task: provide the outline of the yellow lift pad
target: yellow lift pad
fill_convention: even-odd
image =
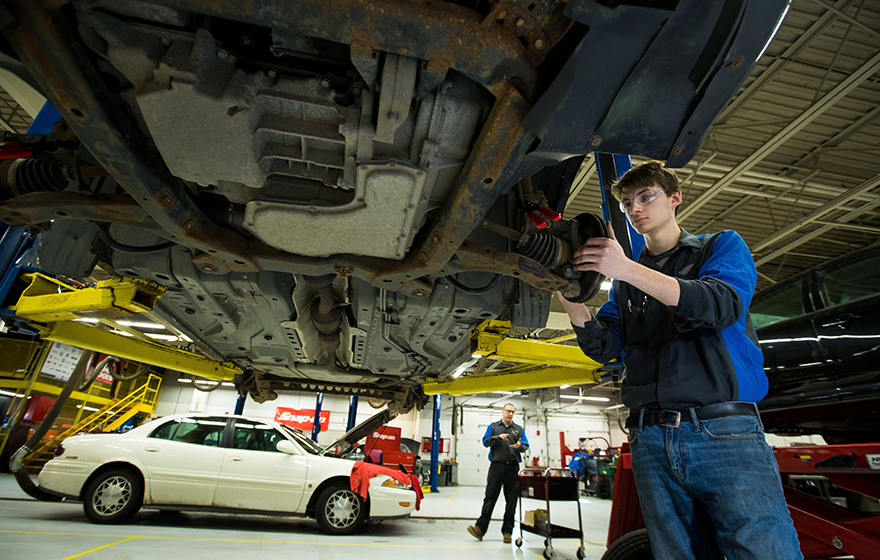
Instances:
[[[90,288],[80,288],[66,284],[41,273],[26,273],[21,278],[30,283],[14,306],[9,307],[18,315],[39,322],[68,321],[78,318],[87,318],[110,319],[128,316],[152,310],[159,298],[164,294],[166,287],[154,282],[140,279],[125,278],[103,281]]]
[[[596,383],[604,372],[597,371],[603,365],[584,355],[578,347],[553,344],[545,341],[514,339],[505,335],[512,328],[508,321],[486,320],[470,334],[473,355],[495,360],[526,364],[501,370],[474,374],[451,380],[430,379],[422,385],[425,394],[439,394],[460,395],[499,391],[554,387],[564,384],[570,385]]]

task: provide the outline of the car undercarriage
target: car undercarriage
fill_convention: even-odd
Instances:
[[[421,382],[446,377],[472,354],[468,334],[485,319],[503,319],[528,330],[545,326],[554,291],[581,302],[595,295],[602,277],[574,271],[568,263],[572,251],[590,237],[607,235],[602,218],[589,214],[559,220],[580,161],[591,151],[640,154],[681,166],[695,154],[710,123],[751,70],[781,20],[788,2],[699,1],[597,2],[578,0],[439,2],[401,0],[109,1],[5,1],[0,17],[6,42],[0,66],[33,84],[63,115],[49,135],[5,135],[33,156],[4,160],[0,167],[0,220],[40,235],[39,266],[48,272],[82,281],[113,275],[149,279],[169,287],[155,312],[163,323],[191,338],[202,353],[241,366],[240,390],[262,403],[286,389],[370,396],[404,409],[422,405]]]

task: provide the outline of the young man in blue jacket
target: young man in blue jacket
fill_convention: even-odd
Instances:
[[[490,466],[487,477],[487,485],[481,514],[475,525],[468,527],[468,532],[481,541],[486,532],[501,489],[503,488],[506,505],[501,529],[504,543],[510,543],[514,524],[514,516],[519,493],[518,474],[521,455],[529,446],[527,438],[523,428],[513,422],[515,406],[508,402],[502,408],[502,419],[489,425],[483,437],[483,446],[490,448],[489,455]]]
[[[621,388],[621,401],[631,409],[628,422],[634,474],[654,557],[660,560],[704,559],[753,560],[802,559],[797,537],[787,508],[773,452],[766,443],[757,407],[769,388],[760,347],[747,310],[755,289],[757,271],[748,247],[734,230],[695,237],[679,227],[675,215],[683,197],[675,173],[654,160],[633,167],[611,189],[634,228],[645,237],[646,245],[637,263],[627,257],[615,237],[589,239],[572,257],[577,271],[597,271],[614,280],[608,301],[593,318],[584,305],[571,303],[560,295],[584,353],[602,364],[622,355],[626,372]]]

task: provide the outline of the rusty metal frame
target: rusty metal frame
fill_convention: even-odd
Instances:
[[[379,287],[419,297],[428,295],[434,286],[418,278],[448,274],[444,268],[458,251],[468,258],[452,268],[459,271],[463,262],[473,262],[476,269],[517,276],[541,289],[564,289],[569,283],[536,262],[517,258],[487,258],[481,262],[461,245],[514,178],[513,173],[535,137],[519,124],[532,107],[516,87],[534,83],[535,75],[523,58],[522,45],[511,33],[493,22],[483,23],[475,12],[446,3],[438,8],[399,0],[377,3],[366,0],[335,0],[328,5],[320,0],[306,0],[296,3],[262,1],[258,10],[251,4],[189,0],[163,3],[260,24],[262,18],[286,22],[295,31],[322,37],[336,31],[331,40],[358,41],[363,28],[374,34],[376,48],[432,60],[451,55],[450,64],[495,92],[497,99],[447,203],[419,246],[413,247],[403,261],[341,255],[330,258],[301,257],[278,250],[213,223],[194,203],[184,183],[170,174],[161,159],[149,152],[147,139],[104,86],[80,40],[53,2],[13,0],[6,3],[18,23],[3,31],[53,103],[94,156],[171,238],[194,251],[193,263],[207,273],[245,272],[259,269],[315,275],[332,273],[357,276]],[[126,221],[137,216],[119,200]],[[95,210],[81,208],[83,220]],[[418,52],[406,50],[418,45]]]
[[[429,3],[404,0],[300,0],[293,2],[282,0],[253,0],[246,2],[235,0],[157,0],[155,3],[201,14],[253,24],[349,45],[360,51],[382,51],[401,54],[455,69],[499,96],[511,81],[517,82],[527,96],[537,82],[536,67],[528,60],[530,51],[517,37],[493,18],[485,18],[472,10],[447,2]],[[549,44],[540,50],[549,50]]]
[[[0,203],[0,220],[12,227],[17,227],[45,223],[57,218],[97,221],[107,221],[132,225],[145,225],[154,223],[147,212],[131,197],[125,194],[106,194],[95,197],[73,192],[39,192],[22,195]]]

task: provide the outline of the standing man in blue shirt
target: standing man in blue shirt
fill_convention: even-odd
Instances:
[[[487,477],[487,485],[481,515],[474,526],[468,526],[468,532],[477,539],[481,541],[486,532],[501,489],[503,488],[506,504],[502,527],[503,543],[510,543],[514,524],[514,516],[519,492],[518,475],[522,452],[530,447],[524,429],[513,422],[515,406],[509,402],[502,408],[502,419],[489,425],[483,438],[484,447],[490,448],[489,454],[490,466]]]
[[[683,198],[675,173],[656,160],[634,166],[611,189],[632,226],[645,237],[646,245],[637,263],[628,258],[615,238],[591,238],[572,256],[576,270],[597,271],[614,280],[608,299],[594,318],[584,306],[558,297],[567,310],[583,352],[602,364],[622,355],[627,375],[621,385],[621,401],[631,409],[628,420],[633,470],[654,556],[659,560],[705,559],[752,560],[790,560],[803,558],[785,500],[775,458],[765,439],[756,404],[769,389],[760,348],[748,312],[758,273],[748,247],[734,230],[695,237],[678,226],[675,213]]]

